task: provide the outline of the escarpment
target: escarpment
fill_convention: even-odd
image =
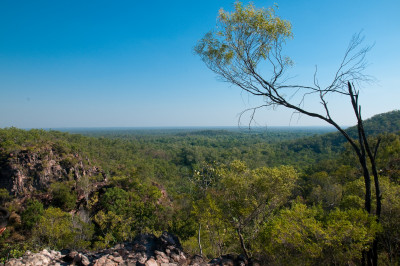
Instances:
[[[3,153],[0,159],[0,188],[6,188],[13,196],[26,196],[36,190],[46,190],[52,182],[73,180],[78,181],[82,178],[98,177],[96,179],[101,181],[105,179],[105,175],[99,167],[93,166],[88,157],[83,157],[77,153],[63,153],[57,150],[56,146],[46,145],[39,148],[28,147],[14,152]]]

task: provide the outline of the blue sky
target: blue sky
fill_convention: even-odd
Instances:
[[[237,125],[238,115],[242,110],[259,104],[262,99],[251,97],[229,84],[218,81],[216,77],[193,52],[194,45],[208,31],[215,27],[218,10],[222,7],[232,11],[233,1],[218,0],[184,1],[24,1],[1,0],[0,8],[0,127],[16,126],[22,128],[179,126],[224,126]],[[400,0],[374,0],[314,0],[294,1],[284,0],[276,2],[279,6],[278,15],[292,22],[294,39],[288,42],[284,52],[294,60],[295,64],[291,72],[302,83],[311,82],[315,65],[318,65],[321,83],[327,83],[338,65],[353,34],[362,30],[365,37],[365,45],[375,44],[367,58],[370,65],[366,72],[376,77],[376,82],[362,88],[360,99],[365,117],[399,108],[400,88]],[[263,110],[256,115],[257,124],[275,126],[324,125],[320,121],[304,117],[291,119],[291,113],[279,107],[277,110]],[[330,103],[337,121],[345,126],[354,124],[346,98],[335,98]],[[275,2],[257,0],[253,3],[258,7],[268,7]],[[306,103],[308,108],[314,108],[316,103],[312,101]]]

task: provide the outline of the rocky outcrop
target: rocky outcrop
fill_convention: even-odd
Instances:
[[[0,188],[5,188],[12,194],[17,196],[22,195],[26,195],[35,190],[42,190],[47,188],[50,183],[57,181],[72,180],[70,179],[78,180],[83,177],[88,177],[96,175],[101,175],[102,171],[97,167],[91,165],[89,159],[83,158],[78,154],[71,154],[61,153],[50,145],[37,148],[29,148],[4,155],[0,162]]]
[[[63,264],[62,256],[60,252],[55,251],[51,250],[49,251],[45,249],[44,250],[38,253],[32,253],[28,251],[20,258],[16,259],[12,259],[8,261],[5,265],[25,265],[29,266],[44,265],[59,265]]]
[[[28,251],[20,258],[10,260],[5,264],[6,266],[29,265],[84,265],[103,266],[126,265],[155,266],[167,266],[190,265],[194,266],[217,265],[230,265],[234,266],[239,265],[260,265],[256,263],[248,263],[243,256],[228,255],[208,261],[197,255],[189,256],[184,252],[178,238],[172,234],[165,232],[158,238],[152,234],[142,234],[138,236],[131,242],[116,245],[114,248],[106,249],[95,252],[81,252],[64,250],[63,252],[44,250],[38,253],[34,254]]]

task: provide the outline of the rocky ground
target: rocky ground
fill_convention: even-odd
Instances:
[[[177,237],[169,233],[165,232],[158,238],[151,234],[143,234],[136,237],[133,242],[119,244],[112,248],[101,250],[94,252],[82,252],[67,250],[60,251],[48,250],[44,250],[38,253],[32,253],[28,251],[21,258],[11,259],[5,264],[6,266],[27,265],[90,265],[100,266],[126,265],[161,266],[190,265],[196,266],[215,265],[260,265],[257,263],[248,262],[243,256],[226,255],[209,261],[204,259],[199,255],[189,256],[183,252],[182,247]]]

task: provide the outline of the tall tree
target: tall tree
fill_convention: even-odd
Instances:
[[[254,118],[255,113],[259,108],[282,106],[292,110],[296,113],[318,118],[335,127],[348,141],[356,154],[363,172],[365,187],[365,209],[368,213],[372,213],[371,204],[371,171],[373,176],[376,194],[376,209],[375,213],[379,222],[381,207],[381,194],[375,161],[379,142],[374,147],[368,139],[364,129],[359,100],[359,90],[355,89],[354,84],[369,80],[368,76],[362,73],[366,66],[365,57],[370,47],[360,48],[363,38],[358,34],[353,37],[344,55],[343,59],[330,84],[324,87],[318,82],[316,69],[313,79],[313,85],[290,84],[285,73],[293,64],[290,58],[283,55],[282,50],[286,40],[292,38],[291,23],[276,16],[274,7],[266,9],[257,9],[252,3],[244,7],[241,2],[236,2],[234,11],[230,13],[221,9],[219,13],[217,29],[206,34],[195,47],[195,51],[210,69],[218,75],[222,80],[232,84],[253,95],[263,97],[264,104],[244,111],[251,111],[251,122]],[[357,121],[358,137],[353,139],[337,122],[331,115],[328,98],[333,95],[341,95],[347,97]],[[304,107],[304,100],[312,95],[316,95],[322,107],[320,112]],[[367,265],[377,265],[377,243],[375,239],[372,249],[367,254]],[[300,101],[296,96],[300,95]]]

